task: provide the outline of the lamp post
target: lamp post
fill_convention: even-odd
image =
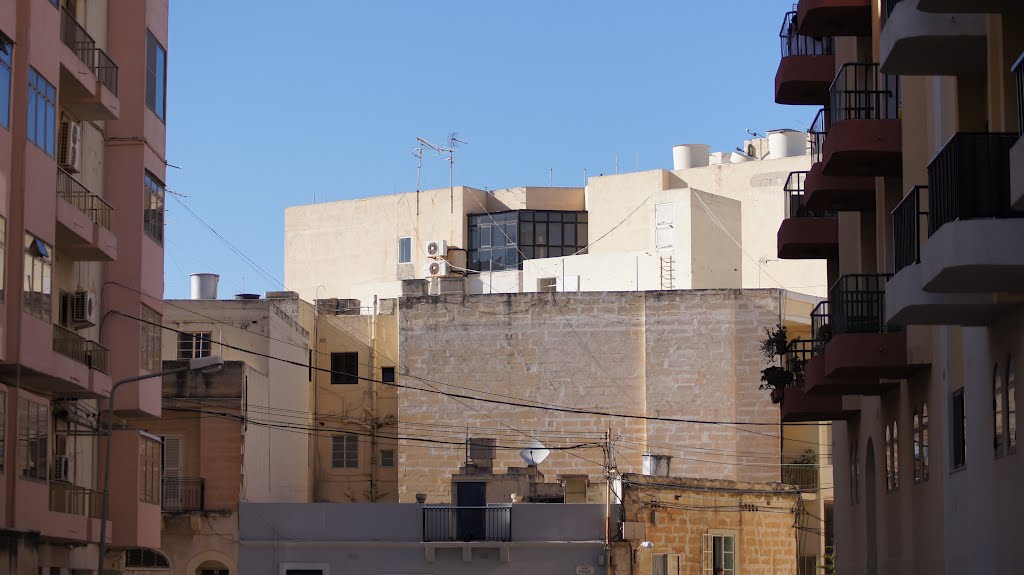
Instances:
[[[109,485],[113,436],[114,404],[116,391],[121,385],[152,378],[161,378],[166,375],[196,371],[206,373],[212,373],[220,370],[223,366],[224,360],[219,356],[208,356],[189,360],[188,365],[181,367],[119,380],[112,385],[107,406],[107,427],[106,431],[107,441],[105,452],[100,533],[99,552],[97,575],[103,575],[106,549],[106,528],[109,512]]]

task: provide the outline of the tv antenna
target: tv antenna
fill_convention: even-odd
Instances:
[[[454,210],[454,194],[453,189],[455,150],[461,144],[468,144],[468,142],[458,139],[458,132],[451,132],[447,139],[447,147],[443,147],[433,144],[425,139],[420,137],[415,138],[421,144],[420,151],[420,157],[422,157],[422,146],[425,146],[436,153],[449,163],[450,189],[450,209],[453,214]]]
[[[412,150],[412,155],[417,158],[416,194],[416,215],[419,216],[419,205],[421,181],[421,176],[423,161],[423,146],[421,144]]]

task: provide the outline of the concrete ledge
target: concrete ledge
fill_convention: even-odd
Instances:
[[[832,126],[824,145],[822,173],[827,176],[846,176],[851,177],[882,176],[897,177],[902,175],[902,132],[900,120],[853,119],[840,121]]]
[[[775,100],[777,104],[794,105],[827,105],[829,98],[829,88],[835,74],[835,57],[831,55],[793,55],[781,58],[775,81]]]
[[[1010,219],[957,220],[947,223],[937,230],[921,248],[921,274],[924,291],[938,293],[973,293],[1024,292],[1024,229],[1024,219]]]
[[[905,267],[886,283],[886,322],[904,325],[945,325],[978,326],[988,325],[1007,305],[998,304],[993,294],[938,294],[924,291],[921,265],[917,264]]]
[[[917,0],[904,0],[897,4],[884,25],[880,38],[881,72],[888,74],[913,75],[952,75],[983,70],[986,64],[986,17],[979,14],[940,14],[924,12],[919,9]]]
[[[996,13],[1018,11],[1024,10],[1024,4],[1016,0],[920,0],[919,9],[926,12],[945,13]]]

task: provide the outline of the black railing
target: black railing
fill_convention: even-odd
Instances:
[[[780,32],[781,49],[782,57],[805,55],[834,55],[834,41],[832,37],[815,38],[810,36],[800,35],[797,31],[797,12],[793,11],[786,14],[784,18]]]
[[[108,89],[113,95],[117,96],[118,67],[103,50],[97,50],[96,64],[95,71],[98,81]]]
[[[894,272],[898,273],[903,268],[920,262],[921,233],[927,226],[927,220],[928,186],[915,186],[892,212],[892,221],[894,252]]]
[[[784,187],[786,195],[785,212],[785,218],[792,218],[835,217],[835,212],[820,210],[809,210],[804,204],[804,183],[808,172],[791,172]]]
[[[895,8],[902,0],[884,0],[884,6],[885,12],[887,17],[890,16]]]
[[[95,69],[96,65],[96,44],[94,40],[67,9],[61,8],[61,39],[63,43],[75,53],[77,57],[91,69]]]
[[[192,478],[170,477],[164,476],[162,480],[162,512],[189,512],[205,510],[205,480],[201,478]]]
[[[819,354],[823,348],[830,340],[832,336],[832,332],[830,306],[828,301],[821,301],[814,309],[811,314],[812,334],[812,354]]]
[[[794,340],[789,342],[784,359],[784,367],[796,376],[793,386],[802,387],[803,381],[803,373],[806,363],[816,355],[818,346],[814,340]]]
[[[802,490],[812,490],[817,489],[819,481],[819,469],[817,464],[784,464],[782,467],[782,482],[786,484],[796,486]]]
[[[450,507],[423,507],[423,542],[451,541],[511,541],[511,507],[483,507],[454,506]]]
[[[1011,69],[1015,73],[1016,79],[1016,89],[1018,108],[1019,132],[1019,137],[1024,138],[1024,55],[1023,53]]]
[[[62,168],[58,167],[57,180],[57,195],[74,206],[87,215],[92,221],[109,230],[112,229],[113,207],[102,199],[91,192],[69,173]]]
[[[108,361],[109,350],[98,343],[87,339],[70,330],[59,325],[53,324],[53,350],[74,360],[105,373],[109,373]]]
[[[849,333],[883,333],[904,330],[900,325],[888,325],[885,320],[885,285],[892,274],[851,274],[840,277],[830,290],[829,304],[832,320],[831,337]]]
[[[812,121],[810,132],[812,153],[815,157],[815,162],[820,162],[822,158],[824,143],[830,124],[831,116],[828,108],[821,108]]]
[[[880,73],[878,63],[848,63],[841,67],[830,88],[830,112],[831,126],[846,120],[885,120],[898,119],[900,103],[899,77]]]
[[[980,133],[956,133],[928,166],[929,194],[929,209],[928,232],[930,236],[946,223],[956,220],[1021,217],[1024,213],[1011,209],[1010,198],[1010,149],[1018,139],[1018,134]]]

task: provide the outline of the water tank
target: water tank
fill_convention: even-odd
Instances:
[[[788,129],[783,130],[773,130],[768,132],[769,155],[768,159],[779,159],[787,157],[800,156],[805,155],[807,150],[807,133]]]
[[[709,164],[711,165],[730,164],[730,155],[725,152],[714,152],[709,155]]]
[[[217,299],[217,291],[219,279],[219,275],[214,273],[195,273],[191,275],[191,299],[196,300],[212,300]]]
[[[751,161],[753,158],[743,153],[737,152],[732,152],[730,156],[730,163],[735,164]]]
[[[673,147],[673,169],[678,170],[691,168],[709,166],[710,146],[703,144],[684,144]]]

